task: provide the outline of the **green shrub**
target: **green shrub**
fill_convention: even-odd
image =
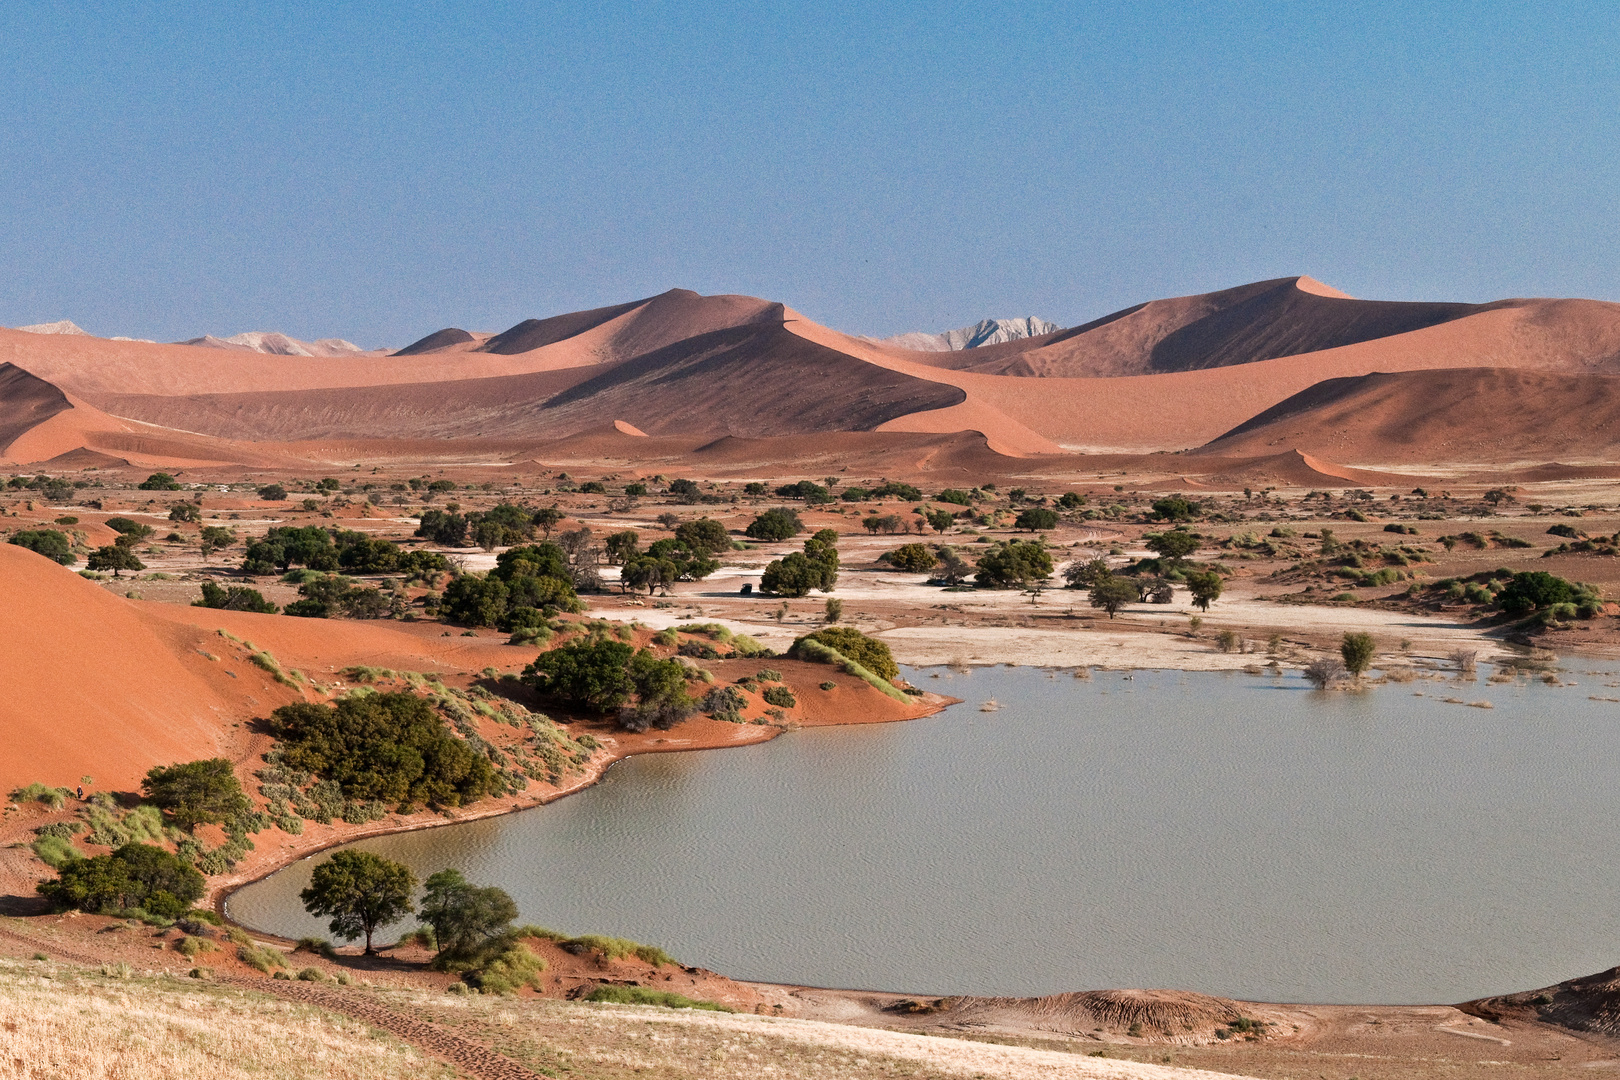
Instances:
[[[747,698],[735,686],[712,688],[699,703],[699,709],[714,719],[734,723],[743,723],[742,710],[747,706]]]
[[[760,513],[744,532],[749,538],[766,541],[780,541],[788,539],[803,531],[803,526],[798,516],[793,510],[785,508],[776,508]]]
[[[297,981],[314,982],[324,982],[328,981],[327,976],[317,968],[311,967],[302,968],[296,976]]]
[[[837,683],[829,680],[820,683],[819,688],[824,691],[830,691],[837,688]]]
[[[875,689],[896,701],[909,704],[906,694],[859,663],[845,656],[837,650],[819,641],[806,638],[795,642],[794,651],[799,658],[811,661],[837,665],[846,673],[861,679]]]
[[[715,1002],[691,999],[677,993],[636,986],[603,986],[598,987],[583,999],[588,1002],[636,1005],[648,1005],[676,1009],[692,1009],[731,1013],[736,1010]]]
[[[813,641],[834,650],[844,658],[851,660],[883,679],[891,680],[899,676],[899,669],[887,644],[870,637],[851,627],[840,626],[822,629],[795,641],[789,651],[789,655],[800,655],[802,642]]]
[[[281,761],[287,767],[313,774],[336,784],[338,799],[326,798],[328,815],[343,812],[342,800],[456,807],[476,800],[492,791],[496,774],[488,758],[463,740],[454,737],[428,703],[412,694],[391,692],[346,697],[334,706],[301,702],[277,708],[270,717],[271,733],[283,741]]]
[[[57,879],[39,883],[37,890],[60,907],[95,912],[136,908],[149,903],[156,913],[171,911],[177,916],[203,895],[205,884],[202,874],[187,862],[161,848],[137,843],[126,843],[111,854],[69,861],[59,869]]]
[[[77,558],[71,553],[69,540],[66,535],[55,529],[21,530],[9,537],[9,543],[31,550],[64,566],[71,566],[77,562]]]
[[[920,573],[932,569],[938,562],[938,557],[923,543],[910,543],[883,554],[880,559],[900,570]]]
[[[796,706],[796,698],[786,686],[772,686],[767,688],[762,692],[762,697],[768,704],[783,708],[790,708]]]

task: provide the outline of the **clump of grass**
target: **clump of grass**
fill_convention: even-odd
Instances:
[[[188,958],[194,958],[202,953],[217,950],[218,946],[213,942],[207,939],[190,935],[185,935],[174,946],[176,950]]]
[[[293,951],[294,953],[305,952],[313,953],[332,960],[337,954],[331,943],[324,939],[315,937],[304,937],[299,939]]]
[[[53,835],[43,835],[35,839],[30,846],[35,854],[50,867],[58,870],[68,863],[83,857],[71,840],[65,837]]]
[[[239,945],[237,954],[239,959],[260,971],[267,974],[271,974],[288,966],[284,957],[276,950],[251,944]]]
[[[311,967],[307,967],[297,973],[296,978],[298,981],[313,982],[324,982],[328,981],[327,976],[317,968]]]
[[[302,674],[295,671],[290,674],[282,669],[275,657],[267,651],[260,650],[252,653],[249,658],[251,662],[271,675],[278,682],[293,688],[298,688],[302,681]]]
[[[49,786],[38,782],[34,782],[11,792],[11,799],[18,804],[33,801],[41,802],[56,810],[62,809],[71,793],[66,788]]]
[[[602,935],[588,934],[569,939],[561,943],[564,948],[577,954],[589,951],[597,952],[609,960],[623,959],[632,956],[655,966],[677,963],[672,957],[659,947],[640,944],[631,940]]]
[[[599,986],[583,999],[587,1002],[657,1006],[674,1009],[691,1009],[730,1013],[736,1010],[716,1002],[691,999],[677,993],[635,986]]]

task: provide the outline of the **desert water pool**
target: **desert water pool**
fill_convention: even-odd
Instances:
[[[410,864],[422,876],[450,865],[513,894],[526,920],[571,933],[602,932],[658,944],[679,958],[741,978],[922,993],[1027,995],[1104,987],[1172,987],[1260,1000],[1334,1002],[1447,1002],[1543,985],[1620,961],[1620,710],[1607,676],[1569,675],[1579,686],[1412,683],[1353,693],[1314,693],[1297,677],[1167,672],[1096,672],[1084,680],[1027,667],[954,673],[909,672],[915,682],[966,700],[935,717],[904,723],[791,732],[767,744],[721,751],[642,756],[615,765],[598,786],[535,811],[355,844]],[[319,854],[236,893],[228,910],[247,925],[292,936],[327,932],[297,901]],[[1442,702],[1446,695],[1494,704],[1490,710]]]

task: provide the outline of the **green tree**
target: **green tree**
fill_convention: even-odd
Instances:
[[[1151,516],[1160,520],[1181,521],[1192,521],[1202,509],[1198,504],[1190,501],[1179,494],[1156,500],[1151,507]]]
[[[424,510],[420,518],[419,524],[413,535],[443,546],[460,547],[466,542],[469,527],[467,519],[458,513],[434,509]]]
[[[1091,606],[1107,611],[1111,620],[1118,611],[1138,599],[1138,590],[1134,584],[1122,577],[1107,574],[1093,581],[1090,588],[1089,602]]]
[[[1149,534],[1146,540],[1146,546],[1153,551],[1170,567],[1174,567],[1200,548],[1201,540],[1188,531],[1178,529],[1155,534]]]
[[[565,518],[565,513],[555,506],[536,509],[531,516],[532,523],[541,530],[544,536],[549,539],[552,532]]]
[[[201,521],[201,508],[199,504],[191,502],[183,502],[172,505],[168,517],[171,522],[197,523]]]
[[[607,535],[604,542],[605,550],[608,561],[622,565],[639,553],[639,534],[634,530],[625,530]]]
[[[58,906],[93,912],[139,907],[156,899],[156,907],[182,911],[202,896],[207,883],[195,867],[162,848],[138,843],[127,843],[108,855],[72,860],[61,867],[55,880],[40,882],[38,891]]]
[[[615,641],[574,642],[540,654],[523,672],[523,679],[537,689],[602,713],[615,710],[630,700],[637,688],[626,669],[634,652],[630,645]]]
[[[1013,540],[993,545],[977,561],[976,585],[992,588],[1023,587],[1048,579],[1052,575],[1053,564],[1050,553],[1040,539],[1028,541]]]
[[[128,543],[137,542],[151,536],[154,531],[151,526],[120,516],[106,518],[105,523],[107,527],[120,534],[117,543]]]
[[[368,852],[342,850],[314,869],[310,886],[299,893],[306,909],[312,915],[330,917],[329,930],[336,936],[349,941],[364,935],[366,955],[374,955],[372,939],[376,929],[394,922],[413,910],[412,895],[416,887],[415,877],[408,867]]]
[[[226,610],[235,610],[269,614],[275,614],[279,609],[275,604],[269,601],[256,589],[240,586],[223,587],[211,581],[204,581],[201,586],[202,600],[192,601],[192,606]]]
[[[1056,512],[1045,508],[1034,507],[1023,510],[1017,517],[1015,521],[1015,527],[1033,532],[1049,530],[1056,527],[1060,518]]]
[[[1376,644],[1374,638],[1369,633],[1356,633],[1346,632],[1342,637],[1340,651],[1345,668],[1359,678],[1369,667],[1376,653]]]
[[[128,546],[115,544],[96,548],[90,555],[87,561],[87,568],[93,571],[102,571],[111,570],[116,578],[120,577],[123,570],[137,571],[145,569],[145,565]]]
[[[213,551],[226,548],[234,544],[237,540],[236,534],[229,528],[209,525],[201,528],[199,535],[202,557],[206,559]]]
[[[926,572],[938,564],[938,557],[923,543],[909,543],[887,553],[884,557],[895,568],[910,572]]]
[[[289,497],[286,488],[278,482],[259,487],[258,492],[260,499],[267,501],[284,501]]]
[[[1058,506],[1064,510],[1072,510],[1077,509],[1085,505],[1087,500],[1084,496],[1076,492],[1071,491],[1066,493],[1058,499]]]
[[[705,517],[681,524],[675,531],[675,538],[691,551],[706,557],[720,551],[730,550],[731,544],[729,534],[721,522]]]
[[[697,711],[697,703],[686,691],[687,668],[674,659],[660,659],[647,648],[636,652],[627,665],[626,672],[635,689],[637,698],[634,704],[626,703],[620,708],[620,723],[627,731],[644,731],[649,727],[667,730]]]
[[[1111,571],[1106,561],[1100,557],[1084,561],[1077,560],[1064,569],[1063,575],[1068,588],[1089,588],[1104,578],[1111,576]]]
[[[936,533],[942,534],[946,532],[954,525],[956,518],[950,511],[938,510],[930,508],[925,511],[925,519],[930,527],[934,529]]]
[[[964,506],[971,506],[972,498],[969,492],[959,489],[945,489],[936,496],[937,501]]]
[[[425,890],[418,914],[422,921],[432,927],[440,956],[471,953],[485,942],[506,932],[519,912],[510,895],[498,887],[479,887],[471,885],[458,870],[446,869],[431,875],[424,884]]]
[[[625,561],[621,574],[621,586],[625,591],[645,587],[650,597],[658,588],[665,589],[680,578],[679,566],[672,560],[649,555],[636,555]]]
[[[232,763],[225,757],[150,768],[142,782],[142,790],[147,801],[159,807],[181,828],[193,831],[198,824],[207,822],[222,823],[249,811],[251,806],[234,773]]]
[[[1193,571],[1185,574],[1185,582],[1190,592],[1193,604],[1201,610],[1207,612],[1210,604],[1222,595],[1224,581],[1216,571]]]
[[[1581,599],[1578,587],[1567,580],[1543,571],[1517,572],[1497,594],[1496,601],[1505,613],[1514,617],[1522,617],[1536,610],[1546,608],[1559,603],[1574,603]]]
[[[165,472],[158,472],[151,475],[137,486],[142,490],[180,490],[181,484],[171,475]]]
[[[19,531],[11,536],[8,542],[35,552],[64,566],[72,566],[78,559],[71,553],[69,539],[62,532],[52,529]]]
[[[457,806],[471,803],[495,789],[496,775],[488,758],[451,733],[437,713],[424,700],[406,692],[345,697],[334,706],[303,702],[280,707],[270,715],[270,734],[282,740],[285,765],[336,782],[347,799],[380,800],[404,805]]]
[[[758,515],[752,523],[746,528],[745,533],[750,538],[766,541],[780,541],[788,539],[803,531],[803,526],[795,512],[787,508],[773,508]]]

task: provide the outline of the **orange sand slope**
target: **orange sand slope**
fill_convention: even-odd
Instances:
[[[134,790],[148,767],[215,754],[227,724],[251,717],[254,697],[266,708],[285,700],[283,695],[265,696],[256,670],[238,671],[236,680],[224,674],[225,666],[205,657],[197,650],[211,648],[200,631],[186,631],[145,617],[136,607],[47,559],[15,545],[0,544],[0,609],[4,614],[4,630],[0,632],[0,663],[7,691],[0,698],[0,723],[7,735],[0,743],[0,783],[8,791],[33,781],[73,787],[90,774],[97,789]]]
[[[1581,300],[1508,300],[1486,305],[1382,302],[1355,300],[1308,278],[1282,278],[1207,294],[1148,302],[1071,330],[957,353],[913,353],[822,327],[773,301],[675,290],[648,299],[522,323],[494,337],[447,328],[392,356],[296,357],[0,330],[0,457],[20,465],[94,453],[140,466],[233,464],[294,469],[327,458],[332,447],[368,444],[367,459],[475,460],[491,440],[536,444],[619,426],[653,437],[758,439],[874,431],[923,435],[978,434],[992,453],[1014,458],[1069,453],[1142,453],[1199,447],[1323,381],[1388,372],[1492,367],[1587,375],[1620,374],[1620,305]],[[1416,407],[1404,414],[1411,446],[1444,443],[1448,423]],[[1249,449],[1264,457],[1292,449],[1344,457],[1345,444],[1322,447],[1297,432]],[[1521,460],[1546,459],[1578,452],[1526,429]],[[1371,429],[1353,452],[1356,462],[1406,460]],[[1447,460],[1496,452],[1478,441]],[[1603,454],[1601,437],[1582,445]]]
[[[217,633],[221,629],[270,653],[284,668],[302,670],[318,680],[352,663],[445,674],[484,670],[515,671],[534,654],[489,639],[443,638],[435,625],[415,632],[405,624],[302,619],[126,600],[15,544],[0,544],[0,664],[6,692],[0,699],[0,784],[8,791],[33,781],[72,787],[89,774],[98,790],[135,790],[147,768],[231,751],[242,744],[241,731],[233,727],[302,696],[245,660],[245,649]]]
[[[1569,462],[1613,460],[1620,445],[1620,376],[1567,374],[1498,368],[1461,368],[1375,374],[1322,381],[1266,410],[1197,451],[1225,456],[1274,453],[1284,447],[1356,462],[1420,463],[1429,462],[1519,463],[1552,459]]]

